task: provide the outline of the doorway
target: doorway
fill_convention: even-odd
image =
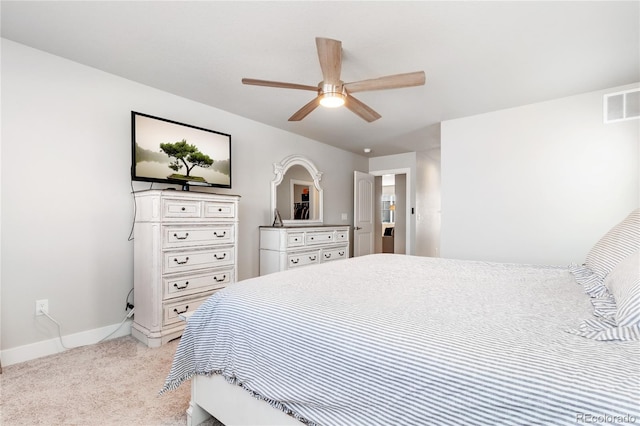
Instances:
[[[406,221],[407,204],[406,187],[406,173],[386,173],[375,177],[375,201],[374,208],[375,212],[374,253],[386,253],[407,254],[407,239],[406,234],[407,230]]]
[[[360,256],[375,253],[382,253],[383,230],[382,219],[382,175],[394,175],[394,203],[393,242],[393,252],[399,254],[412,254],[411,246],[410,223],[412,211],[410,204],[411,187],[409,177],[410,169],[402,169],[366,172],[354,172],[354,221],[353,256]]]
[[[381,178],[382,188],[380,199],[381,219],[382,243],[381,253],[395,253],[395,234],[394,236],[396,217],[395,175],[383,175]]]

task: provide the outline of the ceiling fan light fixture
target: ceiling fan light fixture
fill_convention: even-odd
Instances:
[[[319,85],[320,101],[320,105],[329,108],[335,108],[343,106],[345,103],[345,99],[346,95],[341,80],[339,85],[322,83],[322,81]]]
[[[342,93],[334,92],[329,92],[323,94],[320,100],[320,104],[325,107],[330,108],[335,108],[343,106],[345,103],[344,95]]]

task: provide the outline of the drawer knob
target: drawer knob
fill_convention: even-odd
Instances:
[[[344,256],[345,252],[344,251],[340,251],[342,252],[339,252],[339,256]]]
[[[218,212],[222,212],[222,208],[218,208]]]
[[[217,231],[214,231],[214,236],[218,237],[219,238],[225,237],[226,235],[226,230],[225,232],[224,230],[222,234],[218,234]]]
[[[213,279],[217,282],[222,282],[226,280],[226,275],[227,274],[223,275],[221,279],[220,279],[216,276],[213,277]]]
[[[188,304],[183,311],[178,311],[178,309],[176,308],[174,308],[174,312],[179,315],[188,311],[189,307]]]
[[[317,257],[315,256],[309,256],[309,260],[311,261],[315,261]]]
[[[221,257],[218,256],[218,253],[214,253],[214,255],[215,259],[220,260],[222,260],[226,258],[226,253],[223,253]]]
[[[186,209],[187,208],[183,207],[182,206],[181,211],[185,211]]]
[[[175,233],[173,234],[174,238],[178,239],[179,240],[186,240],[188,238],[189,234],[188,232],[182,237],[178,236],[177,233]]]
[[[186,257],[184,261],[180,261],[176,258],[174,258],[174,261],[178,264],[183,265],[181,264],[185,264],[189,261],[189,257]]]
[[[299,261],[299,259],[297,258],[295,259],[291,259],[291,261],[293,264],[297,264]]]
[[[327,259],[331,258],[331,253],[326,253],[325,252],[324,257]]]
[[[183,286],[179,286],[178,283],[174,283],[174,287],[179,290],[186,289],[188,287],[189,283],[190,282],[186,281]]]

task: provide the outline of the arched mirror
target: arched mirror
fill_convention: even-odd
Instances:
[[[320,184],[322,174],[311,161],[302,156],[293,155],[284,159],[279,163],[274,163],[274,170],[275,176],[271,186],[271,200],[272,212],[277,209],[284,225],[300,225],[323,224],[323,191]]]

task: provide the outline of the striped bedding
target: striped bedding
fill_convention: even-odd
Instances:
[[[219,374],[272,405],[311,425],[546,425],[640,423],[640,342],[596,341],[565,332],[592,315],[592,304],[566,268],[439,259],[389,254],[378,254],[302,268],[239,282],[213,295],[189,320],[162,392],[173,389],[195,374]]]

